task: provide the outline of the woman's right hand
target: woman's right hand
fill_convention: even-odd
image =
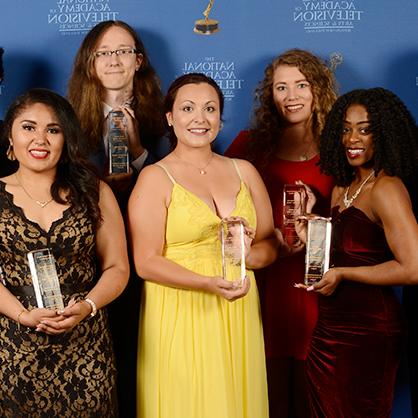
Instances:
[[[227,300],[231,302],[245,296],[248,292],[250,288],[250,280],[247,276],[242,283],[240,280],[234,281],[230,281],[226,280],[221,277],[211,277],[208,281],[207,291],[222,297]]]
[[[37,329],[42,320],[49,319],[56,321],[64,318],[52,310],[44,308],[32,308],[34,309],[24,311],[19,317],[19,323],[23,326]]]

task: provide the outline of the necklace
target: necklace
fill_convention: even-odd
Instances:
[[[361,184],[354,194],[353,194],[351,198],[348,198],[348,194],[350,186],[347,187],[344,194],[343,198],[343,202],[346,208],[348,208],[358,196],[362,190],[364,186],[370,179],[374,174],[375,174],[374,169]]]
[[[53,197],[46,201],[42,201],[34,199],[25,188],[21,182],[16,172],[15,175],[15,176],[18,183],[28,197],[38,205],[42,208],[46,207],[47,205],[53,201]]]
[[[200,174],[203,175],[207,174],[206,168],[208,167],[212,160],[214,154],[212,151],[210,157],[206,164],[202,167],[200,167],[193,163],[189,161],[184,160],[178,156],[175,152],[173,152],[174,156],[181,161],[185,162],[191,165],[197,169],[198,169]]]

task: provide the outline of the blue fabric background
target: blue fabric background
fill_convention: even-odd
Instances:
[[[215,0],[210,17],[219,21],[220,31],[208,37],[193,33],[194,21],[201,18],[209,0],[0,0],[0,44],[4,49],[5,80],[0,87],[0,120],[11,100],[18,94],[33,86],[50,88],[64,94],[76,51],[86,32],[99,21],[111,19],[124,20],[138,31],[162,80],[164,91],[172,79],[184,72],[203,71],[217,79],[226,96],[225,125],[215,145],[222,152],[240,130],[248,126],[252,108],[254,88],[263,77],[264,66],[275,56],[287,49],[295,47],[307,49],[327,60],[337,52],[344,60],[336,69],[341,94],[354,88],[381,86],[391,89],[404,100],[416,118],[418,117],[418,0],[354,0],[350,1],[290,0]],[[403,418],[410,416],[406,384],[401,380],[393,416]]]

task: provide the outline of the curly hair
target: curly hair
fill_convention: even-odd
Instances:
[[[398,176],[405,181],[412,176],[418,167],[418,129],[415,120],[403,102],[392,91],[380,88],[362,89],[354,90],[345,94],[338,98],[329,114],[321,136],[320,145],[320,167],[323,172],[334,177],[336,184],[340,186],[348,186],[353,179],[354,169],[348,162],[342,140],[344,121],[347,109],[354,104],[364,106],[368,114],[374,145],[374,169],[377,174],[381,170],[391,176]]]
[[[78,119],[73,109],[68,101],[56,93],[46,89],[36,88],[28,91],[15,99],[6,112],[4,123],[4,137],[11,138],[12,125],[18,116],[26,109],[35,104],[40,103],[45,105],[55,114],[64,137],[64,145],[57,166],[56,176],[51,188],[51,196],[57,203],[74,205],[78,207],[87,207],[87,212],[95,227],[99,226],[101,219],[99,204],[99,181],[92,170],[84,159],[81,151],[84,138]],[[62,199],[62,191],[66,192],[66,199]]]
[[[224,96],[222,91],[218,84],[210,77],[202,73],[187,73],[175,79],[171,84],[168,89],[164,102],[164,108],[166,113],[173,111],[173,106],[179,90],[182,87],[189,84],[200,84],[205,83],[209,85],[214,88],[218,97],[220,106],[220,116],[222,117],[224,106]],[[171,147],[174,149],[177,143],[177,139],[175,135],[173,127],[167,125]]]
[[[140,68],[135,73],[133,83],[133,101],[131,105],[139,122],[141,141],[145,148],[164,135],[163,97],[160,86],[160,81],[150,62],[143,43],[133,28],[123,21],[114,21],[110,20],[99,23],[91,29],[84,39],[77,53],[68,86],[68,98],[78,115],[82,128],[88,139],[89,150],[96,150],[102,140],[104,119],[103,106],[104,89],[95,71],[94,64],[94,53],[104,33],[111,27],[118,27],[127,31],[133,38],[137,54],[142,54],[142,62]]]
[[[290,49],[277,57],[266,67],[264,79],[259,84],[255,93],[255,106],[254,116],[249,134],[251,139],[248,144],[247,157],[250,161],[266,164],[273,158],[281,132],[284,126],[284,122],[275,105],[273,93],[273,80],[275,71],[279,66],[284,65],[295,67],[305,76],[311,87],[313,96],[313,106],[312,129],[315,139],[319,141],[319,137],[325,123],[325,119],[337,96],[335,79],[332,72],[323,61],[308,51],[297,49]]]

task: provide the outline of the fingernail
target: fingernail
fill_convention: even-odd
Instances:
[[[57,314],[60,315],[64,313],[64,310],[61,310],[57,311]]]
[[[306,288],[308,289],[305,290],[309,291],[313,291],[314,289],[313,285],[312,285]]]

